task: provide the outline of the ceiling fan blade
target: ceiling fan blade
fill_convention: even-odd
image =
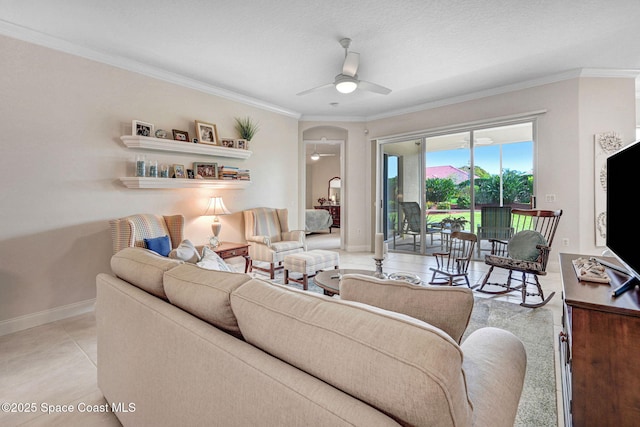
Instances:
[[[307,94],[318,91],[323,90],[330,87],[333,87],[334,85],[333,83],[329,83],[323,85],[297,93],[298,96],[306,95]]]
[[[349,75],[347,76],[353,77],[356,75],[359,65],[359,58],[360,54],[355,52],[348,52],[345,58],[343,65],[342,74]]]
[[[391,93],[391,89],[369,82],[363,81],[361,80],[358,85],[358,89],[376,93],[384,95]]]
[[[336,156],[336,154],[328,153],[326,154],[319,154],[319,156],[324,157]]]

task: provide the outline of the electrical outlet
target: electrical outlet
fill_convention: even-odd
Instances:
[[[545,201],[549,203],[555,202],[556,200],[556,195],[554,194],[546,194],[545,197]]]
[[[567,238],[563,238],[562,241],[562,245],[566,247],[570,246],[569,245],[569,239]]]

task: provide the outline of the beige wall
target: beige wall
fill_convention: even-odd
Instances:
[[[295,118],[256,108],[95,62],[5,37],[0,37],[0,50],[3,54],[0,69],[0,116],[2,132],[0,136],[0,167],[2,227],[0,231],[0,333],[4,321],[80,303],[95,298],[95,277],[97,272],[110,272],[111,241],[107,220],[135,213],[184,214],[186,218],[186,236],[196,243],[206,243],[210,234],[210,217],[201,217],[208,197],[219,193],[233,214],[223,217],[222,240],[242,241],[244,237],[240,211],[251,206],[289,207],[291,227],[298,228],[298,124]],[[250,145],[253,155],[247,160],[216,158],[186,154],[176,154],[147,151],[147,156],[168,163],[191,164],[195,161],[210,161],[250,168],[253,183],[245,190],[182,189],[178,190],[131,190],[120,184],[117,177],[133,175],[133,160],[137,151],[125,148],[118,137],[130,133],[132,119],[152,122],[157,128],[186,130],[194,136],[194,119],[217,124],[219,137],[235,137],[234,117],[250,116],[260,123],[260,130]]]

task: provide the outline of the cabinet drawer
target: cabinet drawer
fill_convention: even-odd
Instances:
[[[238,256],[248,256],[248,248],[244,247],[246,248],[241,248],[225,250],[217,252],[219,256],[223,259],[225,259]]]

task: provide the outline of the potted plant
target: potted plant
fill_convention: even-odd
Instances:
[[[235,118],[236,124],[235,128],[240,135],[241,138],[250,141],[255,135],[259,129],[258,123],[253,121],[249,116],[244,118]]]
[[[324,206],[325,202],[326,204],[327,199],[323,197],[318,198],[317,200],[320,205],[320,206]]]
[[[465,225],[469,222],[466,218],[462,217],[457,217],[449,216],[445,218],[440,222],[443,224],[443,228],[449,228],[453,231],[460,231],[464,229]]]

